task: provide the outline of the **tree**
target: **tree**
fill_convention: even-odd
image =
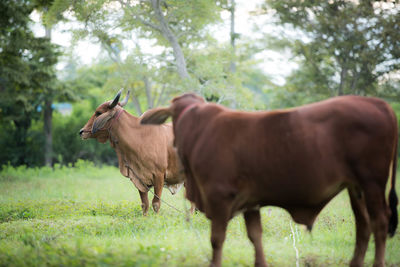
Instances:
[[[141,32],[145,34],[151,33],[151,37],[156,38],[161,45],[165,45],[165,40],[173,50],[176,68],[180,78],[185,79],[189,78],[189,74],[187,69],[186,62],[182,47],[191,43],[198,41],[204,32],[201,31],[209,24],[214,22],[219,19],[220,5],[222,3],[209,0],[203,1],[164,1],[160,0],[140,1],[139,4],[120,0],[119,1],[124,11],[124,20],[121,21],[123,26],[129,28],[133,25],[140,28]]]
[[[54,83],[55,77],[53,66],[57,61],[58,53],[55,45],[51,44],[47,38],[38,38],[34,36],[30,28],[30,20],[29,16],[35,7],[35,3],[28,1],[13,1],[5,0],[0,2],[0,89],[2,96],[0,100],[0,118],[2,126],[13,136],[15,143],[11,144],[2,144],[2,146],[7,146],[14,145],[14,152],[9,160],[15,165],[24,164],[28,164],[27,160],[28,149],[27,145],[28,139],[28,130],[31,125],[33,119],[37,119],[40,113],[39,108],[43,108],[43,99],[46,93],[45,89]]]
[[[158,102],[157,98],[162,99],[169,87],[157,84],[154,74],[156,70],[159,75],[166,76],[159,72],[171,73],[170,69],[175,69],[178,76],[174,83],[176,88],[179,84],[196,89],[198,83],[190,77],[190,71],[187,66],[184,51],[198,43],[206,43],[210,38],[208,32],[204,30],[207,25],[219,20],[220,2],[210,1],[162,1],[158,0],[140,1],[126,1],[122,0],[106,1],[67,1],[55,0],[47,17],[49,21],[68,10],[84,26],[75,31],[75,36],[80,39],[88,37],[93,38],[102,45],[116,65],[116,74],[120,79],[120,85],[132,92],[132,99],[136,110],[139,115],[145,108],[141,107],[140,99],[145,96],[148,109]],[[150,42],[164,48],[161,52],[150,55],[143,52],[141,48],[144,39],[146,43]],[[140,81],[133,81],[136,77]],[[116,81],[112,85],[117,86]],[[120,52],[125,51],[123,56]]]
[[[132,92],[132,98],[137,114],[141,114],[146,109],[162,103],[169,94],[188,90],[197,92],[211,99],[235,107],[243,106],[251,97],[239,97],[242,92],[246,95],[251,95],[252,91],[245,87],[242,79],[248,80],[247,70],[253,70],[253,67],[243,71],[242,66],[253,60],[247,53],[253,53],[254,49],[250,49],[250,40],[238,42],[238,35],[234,30],[234,19],[235,1],[181,1],[177,0],[163,1],[71,1],[64,5],[65,1],[55,0],[52,10],[57,14],[68,9],[78,21],[82,23],[75,36],[80,39],[89,37],[100,43],[110,58],[115,64],[115,70],[114,75],[107,84],[105,88],[114,88],[122,87]],[[231,43],[221,45],[210,35],[209,26],[220,22],[220,12],[225,9],[230,11],[232,20]],[[164,21],[176,39],[180,49],[175,49],[175,42],[162,25]],[[144,42],[158,48],[156,52],[152,51],[148,52],[143,49]],[[180,50],[184,56],[184,64],[179,59]],[[158,8],[162,11],[163,20],[159,15]],[[253,106],[249,100],[245,105]],[[179,67],[185,65],[185,72]],[[189,78],[181,73],[189,73]],[[232,70],[241,69],[240,73]]]
[[[47,166],[52,166],[53,158],[53,145],[52,126],[53,110],[52,106],[55,93],[55,89],[56,83],[50,84],[45,88],[43,88],[45,92],[44,95],[43,111],[44,131],[45,142],[44,147],[44,164]],[[41,13],[46,13],[54,0],[35,0],[35,9]],[[45,29],[45,37],[51,44],[51,34],[52,28],[50,25],[46,25],[42,20],[42,23]],[[53,80],[55,80],[55,75],[53,75]]]
[[[160,79],[165,76],[163,72],[152,66],[148,60],[150,58],[141,52],[139,47],[123,60],[114,62],[112,67],[114,71],[105,85],[105,88],[123,88],[128,89],[131,91],[133,103],[137,115],[141,115],[146,110],[165,103],[166,91],[173,92],[174,90],[165,79],[164,83]]]
[[[289,32],[302,31],[293,39],[284,39],[273,36],[268,36],[268,40],[274,40],[281,47],[290,48],[292,52],[300,60],[300,70],[294,73],[289,79],[289,84],[297,88],[296,90],[306,90],[327,96],[348,94],[371,95],[385,95],[380,89],[379,83],[385,82],[387,75],[391,74],[400,69],[400,5],[394,2],[378,1],[313,1],[309,0],[281,1],[273,1],[267,0],[263,10],[269,12],[274,10],[278,25],[284,25]],[[296,80],[295,75],[303,75],[302,78],[313,79],[309,82]]]
[[[228,9],[230,13],[230,41],[232,52],[232,59],[230,65],[230,69],[233,74],[236,70],[236,66],[234,58],[235,58],[235,51],[236,39],[238,38],[238,34],[235,31],[235,15],[236,5],[235,0],[230,0],[230,4],[228,8]]]

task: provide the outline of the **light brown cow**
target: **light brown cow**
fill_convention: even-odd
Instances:
[[[205,103],[203,99],[193,94],[186,94],[174,99],[170,107],[154,109],[145,113],[142,117],[141,124],[161,124],[167,117],[172,116],[176,147],[187,177],[186,186],[188,199],[195,202],[197,208],[204,213],[211,221],[212,266],[221,266],[222,247],[228,222],[236,213],[243,212],[249,238],[255,247],[255,265],[266,266],[262,247],[261,234],[262,230],[259,207],[273,205],[286,209],[297,223],[305,224],[310,229],[319,213],[328,202],[341,191],[347,187],[356,221],[356,244],[351,266],[362,266],[369,239],[372,231],[375,238],[375,255],[374,266],[384,266],[385,243],[387,234],[393,236],[397,226],[397,198],[395,190],[395,180],[397,156],[398,131],[397,120],[393,111],[388,104],[380,99],[354,96],[343,96],[293,109],[261,112],[237,112],[215,104]],[[385,198],[385,188],[391,175],[391,186],[388,204]]]
[[[140,125],[138,118],[130,114],[122,108],[128,102],[129,92],[123,102],[118,103],[122,89],[112,101],[108,101],[102,104],[98,107],[93,115],[79,133],[82,139],[95,138],[102,143],[110,141],[111,146],[115,151],[118,157],[119,166],[121,174],[129,178],[138,190],[141,198],[143,215],[146,215],[149,207],[148,195],[149,187],[154,186],[155,195],[152,201],[152,205],[155,212],[159,211],[163,185],[166,186],[174,195],[184,183],[184,174],[180,170],[179,161],[172,143],[173,140],[172,125]]]

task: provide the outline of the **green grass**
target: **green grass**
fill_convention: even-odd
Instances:
[[[38,168],[34,169],[5,167],[0,173],[0,266],[207,266],[211,257],[210,232],[210,222],[200,213],[194,215],[188,223],[184,215],[162,203],[160,214],[155,215],[151,210],[146,218],[141,215],[139,194],[129,180],[121,176],[118,169],[113,167],[96,167],[86,162],[79,162],[76,167]],[[299,252],[301,266],[346,266],[352,257],[355,239],[354,220],[347,194],[343,192],[330,203],[318,217],[311,235],[302,226],[294,224],[285,210],[268,206],[262,209],[263,241],[266,258],[270,266],[295,266],[296,260],[291,225],[295,233],[296,246]],[[230,222],[224,247],[223,258],[223,266],[253,266],[253,248],[247,237],[242,216],[237,216]],[[400,234],[398,229],[397,234],[387,242],[386,257],[386,266],[400,266]],[[162,198],[179,209],[184,210],[189,208],[189,204],[183,197],[183,191],[174,197],[165,189]],[[374,246],[371,238],[366,258],[366,266],[371,266],[373,261]],[[397,182],[397,191],[400,195],[400,182]]]

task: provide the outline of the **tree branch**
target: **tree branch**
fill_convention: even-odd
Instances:
[[[128,6],[128,3],[126,3],[122,0],[118,0],[119,3],[124,7],[125,7],[124,10],[129,10],[129,11],[133,17],[133,18],[137,20],[144,25],[149,27],[157,31],[161,32],[161,28],[157,25],[145,20],[139,16],[141,15],[139,14],[132,14],[131,10],[131,6]]]
[[[135,108],[138,114],[138,116],[141,116],[143,114],[140,104],[139,100],[134,96],[136,95],[132,94],[132,101]]]
[[[185,79],[190,77],[187,71],[186,62],[181,48],[176,37],[169,27],[167,22],[162,12],[160,5],[160,0],[151,0],[152,6],[154,10],[155,14],[155,17],[160,24],[160,27],[162,35],[166,38],[171,45],[173,49],[173,51],[177,66],[177,70],[180,77]]]
[[[159,27],[156,25],[147,21],[146,21],[138,16],[139,15],[134,16],[134,18],[138,20],[142,23],[142,24],[160,32],[162,32],[162,31],[161,27]]]
[[[167,85],[163,84],[162,87],[161,91],[155,103],[155,105],[156,107],[160,105],[160,103],[161,105],[163,101],[163,97],[166,86]]]

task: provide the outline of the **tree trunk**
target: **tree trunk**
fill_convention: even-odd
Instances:
[[[44,151],[45,165],[48,166],[52,166],[53,160],[52,162],[53,157],[52,138],[52,111],[53,113],[52,106],[52,97],[50,96],[46,96],[44,106],[44,124],[45,146]],[[45,28],[46,32],[45,34],[46,38],[52,39],[51,38],[51,28],[47,26]]]
[[[150,109],[154,107],[154,103],[153,98],[151,94],[151,85],[148,76],[144,76],[143,78],[145,87],[146,94],[148,106],[148,109]]]
[[[160,25],[160,29],[161,33],[168,41],[171,44],[173,51],[177,67],[177,69],[178,73],[181,78],[185,79],[190,77],[187,70],[185,58],[181,48],[176,37],[169,27],[167,22],[164,17],[161,10],[160,4],[160,0],[151,0],[152,6],[155,12],[155,16]]]
[[[237,35],[236,37],[235,28],[235,0],[231,0],[231,4],[230,9],[231,17],[230,34],[231,40],[232,58],[230,64],[230,70],[233,74],[236,70],[235,55],[235,42]]]
[[[354,70],[353,75],[351,86],[351,90],[353,94],[357,95],[361,93],[359,91],[358,89],[360,88],[356,88],[360,72],[356,70]]]
[[[340,96],[344,94],[343,92],[345,81],[347,74],[347,68],[344,66],[343,65],[341,70],[340,77],[340,83],[338,89],[338,96]]]
[[[139,116],[141,116],[143,114],[140,104],[139,100],[132,94],[132,101],[138,115]]]
[[[164,100],[164,96],[165,88],[166,88],[165,84],[163,84],[160,94],[159,94],[155,103],[155,106],[161,106],[159,105],[163,104]]]
[[[52,161],[53,157],[52,140],[52,111],[53,113],[52,107],[52,103],[51,99],[47,98],[46,99],[44,105],[44,123],[45,143],[45,156],[44,154],[45,161],[45,165],[51,167],[53,162]]]
[[[17,149],[16,153],[17,157],[14,161],[13,159],[13,164],[17,166],[20,165],[27,165],[28,163],[26,159],[27,153],[27,136],[28,130],[31,124],[30,121],[30,117],[29,119],[15,120],[14,123],[15,127],[16,125],[15,140],[17,145]]]

